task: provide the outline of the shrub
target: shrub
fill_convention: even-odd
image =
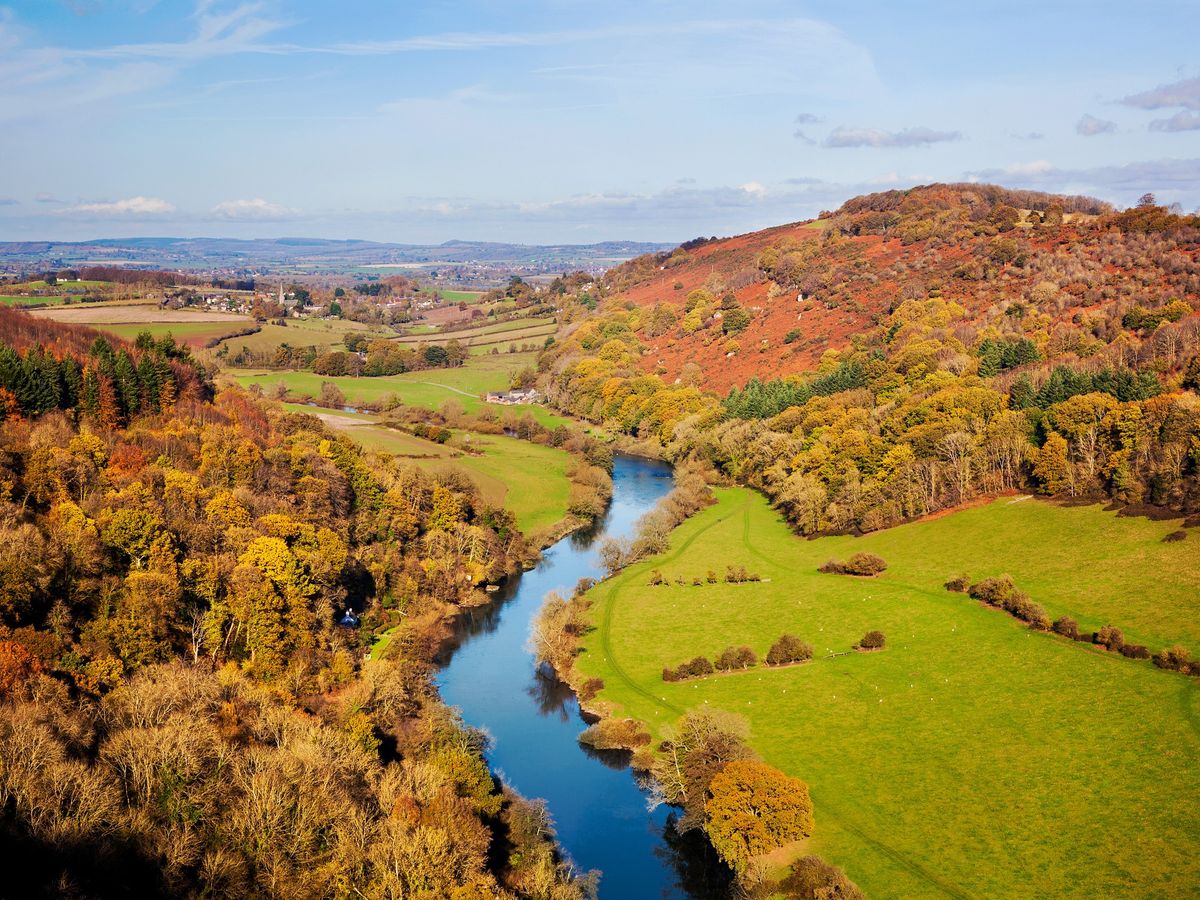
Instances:
[[[749,646],[731,647],[725,649],[717,659],[714,667],[719,671],[727,671],[752,667],[757,664],[757,656]]]
[[[1071,617],[1063,616],[1053,622],[1052,629],[1056,633],[1068,637],[1073,640],[1078,640],[1080,636],[1077,621]]]
[[[682,676],[675,670],[665,666],[662,671],[662,680],[665,682],[673,682],[681,680]]]
[[[819,568],[819,572],[833,574],[844,574],[858,576],[874,576],[886,570],[887,564],[881,557],[869,553],[861,552],[853,555],[843,563],[832,559]]]
[[[944,587],[949,591],[961,593],[965,593],[969,589],[970,583],[970,577],[966,574],[961,574],[952,578],[944,583]]]
[[[656,569],[652,571],[650,581],[647,583],[651,586],[658,586],[664,584],[664,578],[662,574],[659,570]]]
[[[866,633],[856,646],[860,650],[882,649],[886,643],[886,637],[881,631],[873,630]]]
[[[597,749],[632,749],[649,744],[652,736],[634,719],[603,719],[589,727],[577,737],[579,742]]]
[[[781,881],[779,887],[787,897],[802,898],[822,898],[822,900],[865,900],[865,895],[845,874],[840,868],[828,863],[816,856],[806,856],[793,863],[791,873]]]
[[[589,679],[581,686],[577,692],[578,700],[586,702],[592,699],[604,688],[605,684],[601,678],[594,677]]]
[[[1095,635],[1093,639],[1094,643],[1102,645],[1109,651],[1119,651],[1124,644],[1124,640],[1123,635],[1120,629],[1114,626],[1103,626]]]
[[[1167,534],[1162,540],[1165,542],[1177,542],[1185,540],[1187,537],[1187,533],[1181,529]]]
[[[738,584],[741,583],[761,581],[761,576],[756,573],[750,573],[743,565],[733,566],[727,566],[727,572],[725,578],[726,583]]]
[[[1149,659],[1151,655],[1148,649],[1144,645],[1126,644],[1121,647],[1120,651],[1124,656],[1135,659]]]
[[[706,579],[707,583],[712,584],[718,583],[718,578],[716,572],[710,569],[707,574]]]
[[[1017,590],[1010,576],[1004,574],[1003,576],[988,578],[971,585],[968,592],[971,597],[991,605],[1004,607],[1006,600]]]
[[[1189,672],[1190,668],[1189,658],[1190,654],[1188,650],[1180,645],[1165,649],[1154,655],[1154,665],[1167,670]]]
[[[794,635],[784,634],[771,647],[766,658],[767,665],[782,665],[790,663],[806,661],[813,657],[813,647]]]

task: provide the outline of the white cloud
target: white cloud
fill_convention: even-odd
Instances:
[[[297,211],[261,198],[228,200],[219,203],[212,209],[212,213],[218,217],[225,219],[252,220],[281,220],[294,217]]]
[[[751,195],[762,196],[767,193],[767,188],[762,184],[756,181],[751,181],[740,186],[742,190]]]
[[[158,198],[138,196],[115,201],[104,201],[81,203],[62,210],[63,213],[104,217],[130,217],[159,216],[169,214],[175,211],[175,207],[166,201]]]

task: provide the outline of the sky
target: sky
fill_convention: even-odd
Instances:
[[[1147,191],[1190,212],[1200,206],[1200,59],[1197,0],[1037,0],[920,0],[844,3],[585,0],[402,0],[0,0],[0,240],[79,240],[136,236],[315,237],[430,243],[453,239],[548,243],[630,240],[679,241],[702,235],[728,235],[807,218],[861,193],[939,181],[977,181],[1096,196],[1125,207]]]

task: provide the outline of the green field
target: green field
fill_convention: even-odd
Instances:
[[[252,370],[230,369],[225,373],[244,388],[257,383],[270,396],[277,384],[284,384],[293,398],[319,396],[322,382],[329,381],[338,386],[350,404],[367,404],[381,402],[394,395],[406,405],[438,409],[448,400],[458,401],[467,413],[476,413],[487,406],[480,397],[487,392],[507,389],[512,373],[534,362],[534,354],[475,355],[465,366],[451,369],[436,369],[379,377],[340,377],[322,376],[306,371],[256,372]],[[492,407],[502,414],[510,410],[518,416],[528,413],[541,423],[550,427],[566,423],[566,419],[539,405]]]
[[[528,342],[540,342],[557,331],[557,326],[552,318],[525,318],[492,323],[458,330],[426,332],[413,331],[396,339],[397,342],[410,344],[425,343],[441,343],[455,340],[472,348],[500,344]]]
[[[565,474],[571,458],[567,452],[500,435],[481,434],[454,430],[455,442],[466,442],[484,455],[476,456],[379,424],[372,417],[296,404],[283,404],[291,411],[317,415],[367,449],[402,456],[431,471],[459,470],[471,477],[488,503],[508,508],[515,516],[522,531],[531,535],[555,525],[567,515],[570,486]]]
[[[244,324],[227,322],[208,323],[204,322],[152,322],[148,323],[89,323],[91,327],[130,341],[134,340],[141,332],[150,332],[154,337],[159,338],[169,334],[179,343],[201,346],[214,339],[246,327]]]
[[[49,289],[60,290],[68,292],[102,288],[110,284],[109,282],[90,280],[68,281],[59,281],[53,287],[43,280],[34,281],[11,285],[12,289],[28,291],[48,290]]]
[[[1193,532],[1183,543],[1160,543],[1178,524],[1122,519],[1095,506],[1067,509],[1036,500],[1001,499],[985,506],[859,538],[798,539],[759,495],[742,489],[719,490],[720,502],[677,528],[668,553],[633,566],[593,590],[595,631],[588,636],[579,669],[606,682],[600,698],[650,725],[657,735],[686,708],[707,704],[742,714],[751,722],[751,742],[766,760],[810,783],[818,822],[808,849],[843,867],[871,897],[1195,896],[1200,879],[1200,816],[1200,687],[1194,679],[1028,629],[1006,614],[941,588],[943,580],[963,570],[975,577],[1007,571],[1054,615],[1068,610],[1088,624],[1110,620],[1157,650],[1165,641],[1194,636],[1199,584]],[[728,645],[747,643],[761,655],[784,630],[813,643],[818,659],[805,665],[665,684],[660,671],[702,653],[712,658]],[[878,553],[890,563],[885,575],[869,580],[817,573],[820,563],[860,550]],[[758,584],[690,586],[691,578],[741,564],[765,578]],[[828,657],[877,627],[889,636],[886,651]],[[649,587],[652,568],[688,580],[688,586]]]
[[[66,296],[40,296],[36,297],[28,296],[18,296],[0,295],[0,305],[15,306],[19,305],[24,306],[41,306],[62,305],[66,299]]]
[[[345,349],[343,341],[348,333],[365,334],[383,339],[395,337],[396,333],[389,328],[336,319],[287,319],[287,326],[265,323],[260,331],[255,334],[231,338],[221,343],[218,349],[225,348],[230,353],[237,353],[243,346],[257,353],[269,352],[284,344],[294,347],[315,346],[325,350]]]

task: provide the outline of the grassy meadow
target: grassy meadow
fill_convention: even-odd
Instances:
[[[269,396],[279,384],[285,385],[291,398],[314,397],[319,395],[322,383],[328,381],[338,386],[350,404],[370,404],[384,401],[393,395],[406,405],[437,409],[450,400],[457,401],[467,413],[477,413],[487,405],[481,398],[485,392],[506,390],[515,371],[535,363],[535,355],[531,353],[473,355],[465,366],[448,369],[436,369],[379,377],[323,376],[303,371],[258,372],[244,369],[226,369],[226,376],[245,387],[258,383]],[[540,405],[492,407],[502,413],[510,410],[518,416],[528,413],[541,423],[551,427],[568,421]]]
[[[578,667],[605,680],[600,699],[649,724],[657,736],[686,709],[706,704],[743,715],[750,724],[750,741],[765,760],[810,783],[818,824],[806,848],[841,866],[872,897],[1194,896],[1200,879],[1200,819],[1193,813],[1200,790],[1200,687],[1196,680],[1024,627],[1010,616],[943,589],[944,580],[964,570],[975,578],[1007,572],[1054,616],[1068,612],[1090,627],[1111,621],[1154,650],[1177,640],[1197,649],[1196,596],[1200,592],[1199,531],[1180,543],[1161,543],[1179,523],[1119,518],[1097,506],[1068,508],[1015,497],[860,538],[797,539],[762,497],[743,488],[718,491],[719,501],[675,530],[668,553],[632,566],[594,589],[593,623]],[[701,653],[712,658],[728,645],[748,644],[761,656],[785,630],[815,645],[817,659],[807,664],[665,684],[660,671]],[[890,568],[873,580],[821,574],[817,566],[860,550],[883,555]],[[762,583],[691,586],[691,580],[740,564],[763,577]],[[883,652],[840,654],[872,628],[884,631],[889,643]],[[648,586],[652,569],[687,585]]]
[[[345,350],[344,341],[347,334],[364,334],[382,339],[395,337],[396,332],[384,326],[374,326],[341,319],[287,319],[287,325],[264,323],[260,331],[254,334],[237,336],[222,342],[216,350],[227,349],[229,353],[235,353],[245,347],[255,352],[269,352],[284,344],[294,347],[314,346],[326,350]]]
[[[199,348],[209,341],[245,328],[254,323],[250,318],[230,313],[188,308],[178,310],[160,307],[157,303],[137,303],[85,304],[58,305],[32,310],[30,314],[73,324],[86,325],[127,340],[133,340],[141,332],[148,331],[157,338],[170,334],[179,342]]]

